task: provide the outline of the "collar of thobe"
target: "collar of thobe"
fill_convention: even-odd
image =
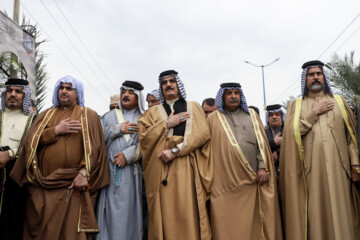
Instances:
[[[64,112],[68,111],[72,111],[75,107],[77,104],[74,105],[69,107],[61,107],[60,105],[59,110]]]
[[[228,115],[234,115],[239,114],[242,110],[239,108],[238,108],[234,111],[229,111],[226,109],[225,108],[225,113]]]
[[[325,93],[323,92],[325,91],[316,92],[318,93],[313,93],[308,91],[307,96],[310,98],[323,97]]]
[[[174,103],[178,100],[180,99],[178,98],[174,100],[166,100],[166,102],[170,107],[170,108],[173,112],[174,108],[173,110]]]
[[[22,113],[22,109],[17,109],[13,110],[11,109],[5,108],[5,112],[10,115],[17,115]]]
[[[130,114],[135,113],[138,108],[133,108],[135,109],[128,110],[124,109],[124,113]]]

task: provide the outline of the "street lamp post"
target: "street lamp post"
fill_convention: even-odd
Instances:
[[[264,67],[270,66],[271,65],[275,62],[279,60],[281,58],[278,58],[274,60],[270,63],[266,65],[257,65],[252,63],[248,61],[244,61],[244,62],[252,65],[256,67],[261,67],[262,71],[262,75],[263,89],[264,106],[264,110],[266,106],[266,101],[265,88],[264,73]]]

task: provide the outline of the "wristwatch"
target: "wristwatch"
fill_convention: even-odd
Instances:
[[[87,177],[86,170],[85,172],[81,171],[79,171],[79,174],[84,177]]]
[[[353,166],[351,170],[356,173],[360,174],[360,167],[358,166]]]
[[[14,151],[11,149],[9,149],[8,152],[10,159],[13,159],[15,156]]]
[[[179,152],[180,151],[178,147],[175,147],[171,149],[171,152],[175,155],[177,155]]]

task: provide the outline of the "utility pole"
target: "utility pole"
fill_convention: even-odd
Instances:
[[[14,0],[13,17],[13,21],[19,24],[20,6],[20,0]],[[14,68],[12,63],[15,62],[19,61],[18,60],[17,56],[15,54],[11,53],[10,71],[10,78],[17,78],[17,70],[15,69]]]

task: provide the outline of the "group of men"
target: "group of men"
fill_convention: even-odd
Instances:
[[[265,129],[257,111],[248,106],[240,83],[222,83],[215,99],[205,99],[202,104],[187,100],[184,84],[175,70],[161,72],[158,81],[159,87],[145,96],[149,108],[145,111],[142,83],[128,80],[122,83],[119,95],[111,97],[110,110],[99,118],[95,112],[85,106],[82,82],[69,76],[59,79],[54,88],[52,107],[39,114],[36,118],[30,112],[30,93],[27,80],[9,79],[2,95],[0,164],[1,182],[0,239],[250,239],[360,239],[360,197],[356,184],[360,179],[358,139],[354,116],[343,98],[332,93],[322,62],[312,61],[303,64],[302,83],[302,96],[289,104],[286,116],[279,105],[267,106]]]

